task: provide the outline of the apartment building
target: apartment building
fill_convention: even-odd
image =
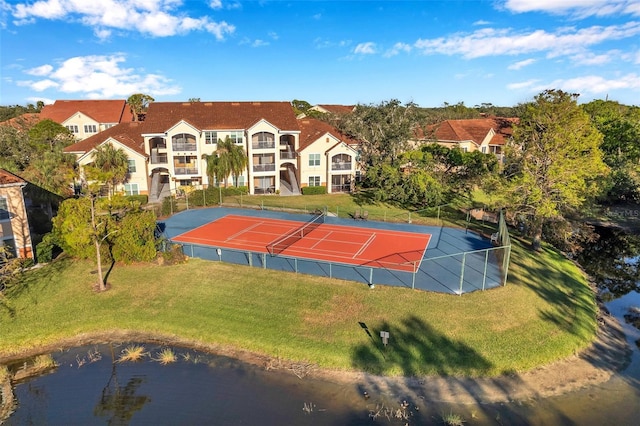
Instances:
[[[151,202],[158,201],[184,186],[201,187],[223,185],[246,186],[251,194],[298,194],[304,186],[326,186],[329,193],[350,191],[359,169],[357,162],[357,142],[346,137],[327,124],[313,119],[297,120],[290,102],[154,102],[149,105],[145,121],[140,123],[123,123],[66,148],[66,152],[76,153],[80,166],[92,163],[92,150],[105,142],[125,150],[130,160],[129,176],[121,190],[128,194],[148,194]],[[245,150],[248,166],[238,177],[229,176],[226,182],[211,181],[207,175],[205,155],[211,155],[218,149],[218,141],[228,138]]]

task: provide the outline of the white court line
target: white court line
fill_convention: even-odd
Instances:
[[[244,229],[226,238],[225,242],[228,242],[245,233],[256,227],[257,227],[264,223],[265,222],[259,221],[261,222],[257,222],[251,226]]]
[[[326,235],[316,241],[316,243],[310,248],[313,250],[315,250],[316,246],[317,246],[328,238],[333,232],[334,231],[329,231]]]
[[[360,255],[368,246],[372,243],[376,236],[376,235],[375,231],[371,236],[362,246],[358,252],[354,254],[352,258],[354,259]]]

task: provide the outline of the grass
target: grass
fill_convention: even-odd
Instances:
[[[177,361],[177,357],[174,351],[169,348],[163,348],[158,354],[157,358],[154,359],[163,365],[165,365],[173,363]]]
[[[311,362],[322,368],[365,371],[384,375],[414,375],[437,374],[475,376],[524,371],[569,356],[588,345],[594,337],[596,308],[592,292],[580,270],[551,248],[546,247],[539,253],[530,252],[526,245],[514,239],[508,286],[487,291],[455,296],[383,286],[371,290],[364,284],[193,259],[183,264],[167,266],[144,264],[126,266],[116,265],[110,276],[111,289],[103,294],[92,291],[95,267],[91,262],[63,259],[27,273],[21,285],[11,288],[0,308],[0,360],[78,336],[125,330],[183,339],[224,349],[239,349],[271,357],[303,363]],[[389,346],[384,347],[378,337],[381,330],[390,332]]]
[[[118,362],[135,362],[139,361],[146,355],[144,346],[132,344],[123,349],[118,359]]]

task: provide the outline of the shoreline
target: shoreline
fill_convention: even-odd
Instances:
[[[617,372],[622,371],[629,364],[632,351],[618,321],[613,317],[607,315],[600,317],[596,339],[582,352],[562,360],[521,373],[492,377],[450,377],[436,376],[414,377],[376,376],[368,373],[319,369],[308,363],[297,363],[214,344],[205,344],[175,337],[124,330],[87,334],[61,340],[54,344],[10,356],[0,356],[0,365],[39,354],[50,353],[69,347],[116,342],[144,342],[191,348],[216,355],[233,358],[245,363],[286,374],[294,374],[302,379],[307,378],[340,384],[357,386],[362,389],[370,389],[369,394],[393,395],[407,399],[424,399],[437,402],[467,404],[518,401],[549,397],[568,393],[606,382]]]

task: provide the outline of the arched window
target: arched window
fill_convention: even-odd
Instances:
[[[352,158],[350,155],[342,153],[343,154],[338,154],[332,157],[331,162],[331,170],[352,170]]]
[[[273,133],[265,132],[259,132],[252,135],[252,149],[269,149],[275,147],[275,136]]]
[[[182,133],[172,136],[172,149],[175,151],[197,151],[196,138],[193,134]]]

